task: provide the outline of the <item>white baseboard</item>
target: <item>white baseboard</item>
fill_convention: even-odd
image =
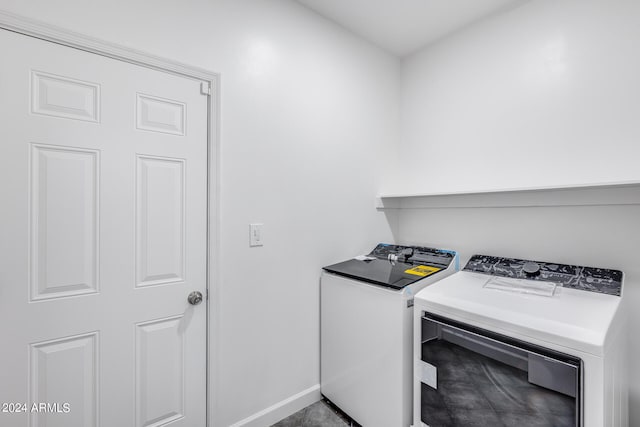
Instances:
[[[320,385],[318,384],[279,402],[232,425],[229,427],[268,427],[304,408],[320,400],[321,400]]]

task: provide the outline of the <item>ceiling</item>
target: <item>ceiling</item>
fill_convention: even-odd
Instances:
[[[371,42],[400,57],[410,54],[432,42],[483,18],[517,6],[529,0],[295,0],[311,9]]]

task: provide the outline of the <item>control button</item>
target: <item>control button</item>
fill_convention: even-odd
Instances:
[[[536,276],[540,274],[540,265],[534,262],[526,262],[523,267],[523,270],[527,276]]]

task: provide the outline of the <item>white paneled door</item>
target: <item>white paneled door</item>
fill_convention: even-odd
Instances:
[[[187,301],[193,291],[206,296],[207,213],[207,95],[203,95],[198,81],[6,31],[0,29],[0,201],[0,426],[44,427],[205,426],[206,416],[206,302]]]

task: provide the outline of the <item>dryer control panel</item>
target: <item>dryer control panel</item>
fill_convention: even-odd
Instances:
[[[618,270],[562,264],[557,263],[534,261],[485,255],[474,255],[468,262],[463,270],[497,276],[551,282],[564,287],[612,295],[621,296],[623,277],[623,273]]]

